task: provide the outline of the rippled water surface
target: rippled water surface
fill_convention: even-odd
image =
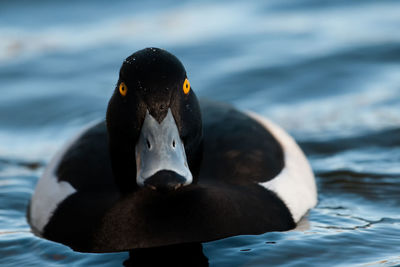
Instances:
[[[119,266],[128,257],[128,253],[98,254],[75,253],[67,247],[33,236],[26,221],[25,212],[36,183],[46,164],[54,153],[83,126],[92,120],[104,118],[106,106],[117,79],[119,67],[123,59],[136,50],[149,46],[163,47],[178,56],[186,67],[192,86],[199,96],[232,103],[242,109],[253,110],[270,118],[292,134],[305,151],[316,174],[319,192],[319,203],[294,231],[253,236],[240,236],[202,244],[210,266],[400,266],[400,1],[320,1],[316,0],[236,1],[158,1],[150,5],[125,0],[113,1],[6,1],[0,1],[0,266],[110,265]]]

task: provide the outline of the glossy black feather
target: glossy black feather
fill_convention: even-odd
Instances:
[[[197,167],[201,170],[198,183],[166,194],[145,188],[121,195],[114,183],[107,146],[108,139],[105,123],[101,123],[90,129],[67,151],[57,171],[60,180],[69,182],[78,191],[61,203],[45,229],[44,237],[69,245],[75,250],[96,252],[115,251],[146,247],[152,247],[191,242],[203,242],[240,234],[259,234],[269,231],[281,231],[290,229],[295,226],[290,213],[282,201],[272,192],[256,184],[270,179],[277,175],[283,167],[283,153],[279,144],[266,129],[244,114],[229,106],[205,101],[201,102],[204,133],[204,153],[201,165]]]

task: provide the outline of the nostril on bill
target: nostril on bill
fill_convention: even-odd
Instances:
[[[149,140],[147,138],[146,141],[147,147],[150,151],[151,147],[151,144]]]

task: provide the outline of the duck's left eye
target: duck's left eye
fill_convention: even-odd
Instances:
[[[189,93],[190,89],[190,83],[187,78],[186,78],[183,85],[183,91],[185,94],[186,95]]]
[[[121,82],[119,86],[119,91],[122,96],[126,96],[128,89],[125,83],[123,82]]]

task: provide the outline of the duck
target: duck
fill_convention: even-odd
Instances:
[[[85,252],[112,252],[198,242],[206,242],[238,235],[255,235],[273,231],[285,231],[293,229],[300,220],[317,202],[317,191],[314,175],[307,158],[291,136],[278,126],[261,115],[248,111],[240,111],[231,105],[210,100],[198,99],[189,81],[185,68],[178,58],[164,49],[150,47],[137,51],[124,60],[119,72],[119,77],[108,104],[105,119],[91,124],[84,129],[54,156],[39,179],[28,207],[27,216],[33,233],[40,237],[66,245],[76,251]]]

